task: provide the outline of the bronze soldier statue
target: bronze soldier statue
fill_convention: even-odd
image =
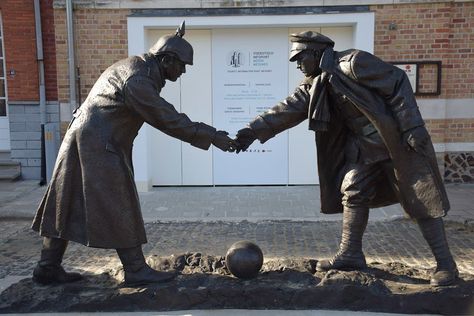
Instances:
[[[335,269],[351,270],[366,268],[366,262],[362,249],[362,238],[367,224],[369,209],[399,203],[410,216],[416,220],[436,259],[437,267],[431,279],[430,284],[439,286],[452,284],[458,275],[458,270],[448,247],[442,218],[450,206],[438,167],[431,139],[426,129],[406,74],[401,70],[366,52],[354,49],[339,52],[333,50],[334,42],[323,34],[308,31],[291,35],[290,61],[296,61],[305,78],[290,96],[266,112],[258,116],[237,134],[237,152],[247,149],[256,138],[262,143],[283,131],[309,119],[309,129],[315,131],[321,194],[321,209],[323,213],[343,213],[342,237],[339,250],[332,259],[319,261],[316,268],[320,271]]]
[[[211,144],[224,151],[234,151],[234,141],[228,137],[226,131],[218,131],[213,127],[203,123],[191,121],[185,114],[176,112],[175,107],[159,96],[166,80],[176,81],[186,71],[186,65],[193,65],[193,48],[184,38],[184,21],[175,35],[164,36],[144,55],[131,57],[117,62],[104,71],[93,87],[85,101],[75,113],[61,146],[51,181],[31,226],[44,237],[41,257],[33,273],[33,280],[42,284],[71,282],[81,279],[81,274],[65,272],[61,265],[63,255],[69,240],[92,247],[116,249],[123,266],[126,284],[133,285],[169,281],[175,277],[175,273],[155,271],[146,264],[141,245],[147,242],[132,166],[132,144],[144,121],[167,134],[207,151]]]

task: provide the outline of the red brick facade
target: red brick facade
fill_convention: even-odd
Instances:
[[[0,8],[2,15],[4,34],[5,56],[7,72],[12,69],[16,72],[14,77],[7,75],[9,101],[39,100],[38,79],[38,68],[36,59],[36,46],[34,8],[33,1],[27,0],[4,0],[0,2]]]
[[[436,120],[432,119],[425,119],[425,122],[428,128],[434,143],[460,143],[474,140],[474,118],[470,118],[462,119],[457,118],[455,119],[440,119]]]
[[[440,98],[474,98],[474,92],[474,72],[472,68],[474,61],[474,2],[448,2],[444,3],[382,5],[372,6],[371,10],[375,12],[375,54],[386,61],[409,61],[438,60],[442,61],[442,85]]]
[[[53,0],[41,0],[41,14],[43,45],[45,75],[46,95],[46,99],[49,101],[57,101],[58,99],[57,79],[56,62],[56,46],[54,18],[53,4]]]
[[[2,0],[0,3],[0,11],[2,15],[4,34],[5,56],[7,72],[13,69],[15,72],[15,76],[11,76],[7,75],[9,101],[39,101],[37,49],[36,44],[34,2],[30,0]],[[45,74],[47,100],[57,100],[56,67],[54,24],[52,18],[53,13],[52,0],[41,0],[41,5]]]
[[[81,85],[80,93],[82,101],[86,98],[95,81],[106,68],[117,61],[128,56],[127,33],[127,23],[126,16],[130,14],[129,10],[100,10],[78,9],[74,11],[76,50],[76,64],[79,68]],[[68,102],[69,98],[69,81],[67,55],[67,34],[65,10],[55,10],[56,38],[57,51],[58,85],[59,100],[62,102]]]
[[[371,10],[375,12],[375,54],[382,59],[389,61],[411,61],[438,60],[442,62],[441,94],[439,96],[419,97],[417,98],[466,99],[474,99],[474,72],[472,68],[474,64],[474,2],[456,3],[455,2],[444,3],[382,5],[372,6]],[[435,143],[454,142],[474,142],[473,119],[457,120],[425,120]],[[423,89],[434,90],[435,76],[433,75],[429,81],[425,78]]]

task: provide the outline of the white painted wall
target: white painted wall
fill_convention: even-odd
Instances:
[[[248,28],[244,29],[213,29],[213,76],[212,80],[213,90],[213,117],[216,128],[227,130],[233,138],[235,134],[257,115],[266,109],[270,108],[288,95],[288,32],[287,28]],[[246,151],[236,155],[214,150],[214,185],[279,185],[288,183],[288,132],[284,131],[263,144],[256,140]],[[243,56],[242,64],[238,67],[229,66],[230,56],[235,52],[239,52]],[[254,53],[268,53],[267,58],[255,58]],[[230,108],[237,109],[238,113],[234,113]]]
[[[212,185],[212,151],[204,151],[169,136],[156,129],[148,127],[149,131],[148,147],[150,152],[150,158],[152,162],[149,169],[152,185]],[[176,82],[167,81],[161,95],[179,111],[187,114],[192,120],[212,124],[211,71],[211,30],[188,30],[185,37],[191,44],[196,52],[194,58],[194,66],[186,66],[186,73]],[[146,42],[147,48],[151,47],[161,36],[172,33],[174,30],[146,30]]]
[[[314,29],[323,33],[334,39],[338,50],[354,47],[373,52],[374,18],[373,13],[353,13],[349,14],[336,14],[285,16],[180,17],[162,17],[158,18],[148,17],[128,17],[129,47],[129,55],[143,54],[160,35],[172,33],[182,20],[186,19],[187,30],[186,38],[195,47],[195,66],[189,67],[180,80],[173,85],[168,81],[162,92],[162,96],[174,105],[177,109],[189,115],[192,120],[201,121],[212,125],[212,81],[211,72],[212,30],[228,28],[288,28],[288,34],[302,30]],[[138,189],[142,191],[146,190],[152,185],[213,185],[212,151],[203,151],[176,140],[148,126],[143,126],[135,142],[134,153],[135,177]],[[289,139],[288,152],[288,184],[306,184],[317,183],[316,156],[314,141],[314,133],[307,130],[307,121],[287,132]],[[301,73],[296,70],[296,65],[288,62],[288,93],[292,92],[302,78]],[[285,44],[289,49],[289,44],[287,40]]]

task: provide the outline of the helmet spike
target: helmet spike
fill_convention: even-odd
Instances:
[[[191,65],[193,64],[193,55],[194,51],[190,43],[183,38],[185,31],[185,24],[184,20],[177,29],[175,34],[171,34],[160,37],[156,43],[150,48],[149,53],[150,53],[156,56],[157,55],[165,53],[172,53],[176,54],[179,59],[186,64]]]
[[[181,38],[184,36],[185,32],[185,22],[183,19],[183,21],[179,27],[177,28],[176,32],[176,36],[177,36]]]

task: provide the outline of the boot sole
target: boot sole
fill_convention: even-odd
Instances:
[[[124,282],[123,285],[127,287],[132,287],[149,285],[156,284],[167,283],[175,279],[173,277],[172,279],[168,279],[159,281],[147,282],[143,281],[135,282]]]
[[[33,276],[32,279],[34,282],[42,285],[49,285],[53,283],[54,282],[53,280],[40,278]]]
[[[71,283],[83,280],[83,277],[77,278],[67,281],[60,281],[55,279],[45,278],[34,276],[33,275],[32,279],[34,282],[42,285],[61,284]]]
[[[456,282],[459,277],[459,272],[457,269],[454,274],[454,278],[446,282],[440,283],[431,283],[430,281],[430,285],[436,287],[447,286],[452,285]]]
[[[331,270],[348,271],[362,271],[367,269],[367,266],[363,266],[365,267],[341,267],[339,268],[333,267],[326,269],[316,267],[316,271],[319,272],[326,272]]]
[[[176,274],[172,276],[171,277],[162,279],[163,280],[155,281],[149,281],[143,280],[131,282],[129,281],[124,281],[122,285],[131,287],[144,285],[155,284],[166,283],[174,280],[178,275],[179,274]]]

